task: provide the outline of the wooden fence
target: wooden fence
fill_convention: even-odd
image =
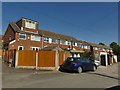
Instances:
[[[0,57],[2,57],[3,50],[1,48],[0,51]]]
[[[62,65],[63,62],[65,58],[64,57],[64,53],[65,55],[64,51],[58,51],[59,57],[58,55],[59,61],[59,66]]]
[[[38,67],[55,67],[55,63],[56,51],[38,51]]]
[[[5,51],[3,57],[4,57],[4,61],[6,62],[10,62],[12,59],[12,66],[15,66],[17,68],[33,68],[40,69],[38,68],[43,69],[56,69],[64,62],[67,57],[70,57],[70,52],[66,51],[40,51],[24,50],[17,51],[13,50],[8,50],[10,51]]]
[[[36,51],[28,50],[20,50],[18,56],[18,66],[35,66],[36,64]]]

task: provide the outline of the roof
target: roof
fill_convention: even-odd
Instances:
[[[17,32],[29,34],[34,34],[38,35],[38,34],[33,32],[25,31],[20,30],[20,28],[15,24],[17,23],[9,22],[10,26],[11,25],[15,32]]]
[[[94,47],[96,47],[108,49],[113,49],[109,47],[108,46],[96,44],[95,43],[85,42],[87,43]]]
[[[19,30],[21,29],[15,24],[17,23],[10,22],[9,23],[15,31],[16,32],[25,33],[29,34],[33,34],[40,35],[53,38],[62,39],[70,41],[79,42],[83,44],[83,45],[90,46],[90,45],[94,47],[104,48],[109,49],[113,49],[109,47],[104,45],[101,45],[93,43],[87,42],[80,40],[75,39],[74,37],[61,34],[53,32],[40,29],[38,29],[38,33],[34,33],[26,31]]]
[[[38,29],[38,33],[38,35],[42,35],[48,37],[60,39],[64,39],[69,41],[73,41],[77,42],[78,40],[71,36],[69,36],[57,33],[53,32],[40,29]],[[19,27],[15,24],[17,23],[10,22],[10,24],[16,32],[22,32],[20,33],[24,32],[22,33],[33,34],[37,34],[37,33],[32,33],[25,31],[21,31]]]
[[[53,32],[40,29],[38,29],[38,34],[41,35],[48,37],[60,39],[64,39],[69,41],[73,41],[77,42],[78,40],[71,36],[69,36],[57,33]]]
[[[20,17],[20,19],[16,21],[16,24],[19,20],[23,19],[25,19],[36,22],[39,22],[31,19],[30,19],[22,17],[21,19]]]
[[[10,22],[9,23],[15,31],[21,31],[20,28],[15,24],[17,23]]]
[[[49,46],[51,47],[46,47],[40,50],[62,50],[63,52],[63,49],[61,47],[57,46]]]
[[[84,53],[86,51],[76,50],[72,50],[69,52],[76,53]]]
[[[91,46],[89,44],[84,41],[80,40],[77,41],[79,42],[86,46]]]

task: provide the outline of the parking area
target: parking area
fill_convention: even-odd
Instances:
[[[118,84],[118,64],[115,64],[111,66],[106,67],[102,67],[100,66],[97,71],[93,72],[92,71],[88,72],[85,72],[80,74],[76,73],[72,73],[56,71],[44,71],[38,70],[40,71],[33,70],[21,69],[9,68],[3,61],[2,66],[2,87],[5,88],[108,88],[113,86],[117,86]]]

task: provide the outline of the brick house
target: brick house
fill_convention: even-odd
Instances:
[[[78,40],[73,37],[65,35],[52,32],[40,29],[38,29],[38,22],[36,21],[25,18],[22,18],[16,22],[9,22],[9,24],[6,31],[4,35],[3,42],[3,49],[6,50],[16,49],[17,50],[39,50],[45,47],[54,46],[59,46],[64,49],[69,49],[67,50],[71,49],[78,50],[85,50],[90,51],[89,47],[84,49],[85,45],[84,43],[83,45],[83,41]]]
[[[76,57],[79,52],[85,52],[83,51],[89,52],[93,51],[96,54],[106,55],[106,58],[113,54],[112,50],[113,49],[107,46],[101,45],[100,45],[88,42],[82,41],[83,40],[78,40],[75,38],[74,37],[61,34],[44,30],[38,28],[38,25],[39,23],[40,22],[25,18],[21,18],[16,22],[9,22],[8,26],[3,38],[3,49],[6,50],[13,50],[11,49],[20,50],[40,50],[44,48],[44,47],[57,46],[61,47],[63,49],[72,50],[76,55],[75,55]],[[76,53],[77,51],[77,54]]]
[[[110,53],[107,51],[112,50],[110,47],[96,44],[75,39],[74,37],[61,34],[44,30],[40,29],[38,29],[38,23],[39,25],[38,21],[35,21],[30,19],[24,18],[19,19],[17,22],[9,22],[8,26],[3,38],[3,49],[6,50],[16,49],[17,50],[39,50],[45,47],[54,46],[59,46],[64,49],[69,49],[67,50],[71,49],[74,50],[85,51],[89,52],[93,50],[95,52],[105,52]]]

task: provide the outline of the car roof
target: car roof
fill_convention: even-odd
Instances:
[[[84,58],[86,57],[67,57],[70,58]],[[87,59],[88,58],[86,58],[86,59]]]

